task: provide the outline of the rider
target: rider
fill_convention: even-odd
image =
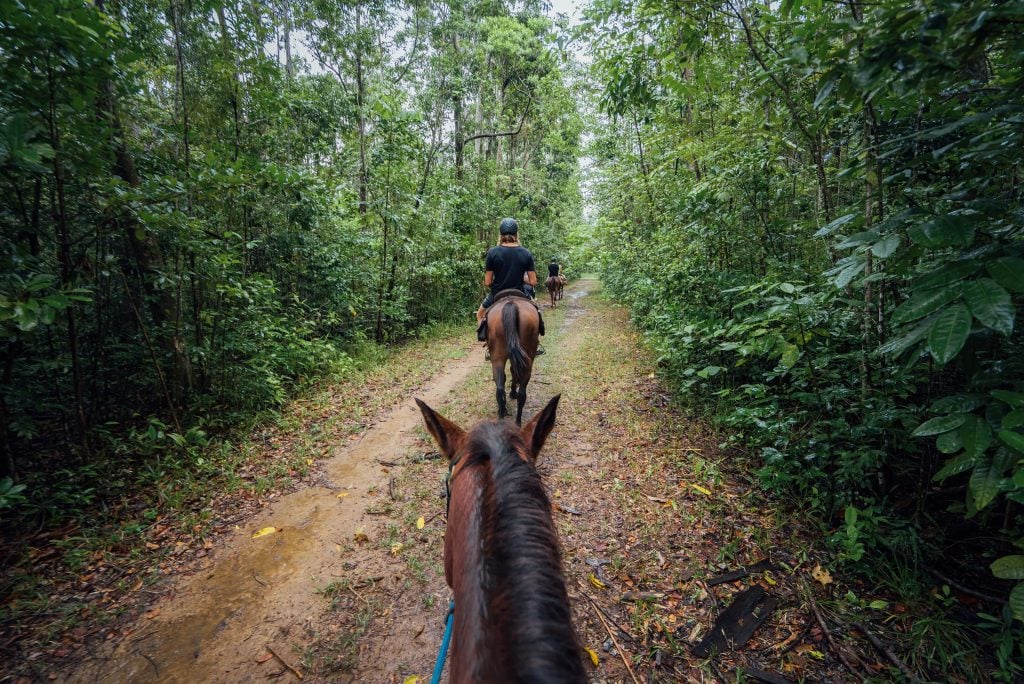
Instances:
[[[557,277],[564,285],[565,279],[561,274],[561,266],[553,256],[548,266],[549,273],[549,277]]]
[[[526,286],[535,286],[537,282],[534,257],[531,252],[519,244],[517,222],[512,218],[504,218],[500,224],[500,244],[489,249],[486,258],[484,285],[491,289],[477,311],[478,329],[478,337],[485,341],[485,310],[494,302],[494,295],[503,290],[516,289],[529,296]]]

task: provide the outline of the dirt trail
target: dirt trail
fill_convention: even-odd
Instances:
[[[370,493],[388,485],[388,476],[380,464],[397,461],[418,439],[413,430],[422,423],[419,413],[411,398],[394,407],[355,444],[339,448],[323,465],[322,485],[296,491],[263,510],[220,549],[207,566],[176,583],[170,598],[155,604],[134,634],[107,656],[99,658],[75,673],[70,681],[194,682],[199,681],[246,681],[256,676],[257,661],[267,643],[288,662],[298,660],[287,643],[295,628],[310,628],[325,604],[318,592],[344,572],[347,560],[338,553],[343,540],[352,540],[358,531],[374,523],[366,509],[374,502]],[[429,403],[439,404],[474,370],[484,365],[482,350],[476,348],[416,394]],[[279,531],[253,540],[251,532],[273,526]]]
[[[716,436],[675,408],[654,375],[655,362],[631,327],[626,310],[591,294],[601,285],[585,280],[572,285],[556,311],[545,308],[547,354],[537,359],[524,419],[556,393],[563,394],[555,429],[537,463],[553,502],[576,628],[594,663],[592,683],[635,681],[625,665],[628,661],[642,681],[733,681],[752,666],[791,678],[841,681],[836,660],[822,660],[823,634],[815,632],[801,589],[814,559],[795,560],[786,550],[810,547],[806,531],[758,494],[748,474],[718,449]],[[73,673],[72,682],[244,682],[265,680],[329,682],[401,683],[411,676],[427,677],[434,663],[449,595],[441,565],[444,528],[443,459],[425,457],[433,448],[410,398],[390,410],[353,445],[340,448],[320,465],[320,482],[285,497],[257,515],[195,573],[179,579],[168,597],[154,605],[119,645],[110,645]],[[458,424],[467,425],[494,414],[493,384],[480,348],[475,348],[415,393]],[[690,652],[735,596],[755,583],[779,602],[773,613],[744,648],[703,661]],[[703,579],[771,557],[776,569],[710,587]],[[270,525],[281,530],[253,540],[252,532]]]

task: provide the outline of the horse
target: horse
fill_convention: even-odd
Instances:
[[[487,343],[491,358],[492,376],[495,383],[499,418],[507,417],[508,411],[505,396],[506,373],[505,369],[507,361],[511,371],[511,385],[508,397],[517,398],[516,424],[521,425],[527,386],[531,377],[533,360],[536,355],[539,339],[540,314],[532,301],[522,296],[506,296],[492,304],[486,313],[487,325]]]
[[[551,299],[551,308],[555,308],[556,304],[556,301],[561,300],[564,280],[561,276],[551,276],[546,279],[545,284]]]
[[[538,455],[553,427],[560,396],[556,396],[521,429],[506,419],[481,422],[467,432],[416,398],[428,430],[450,463],[448,479],[448,517],[444,548],[445,577],[454,597],[449,677],[452,684],[523,682],[546,684],[587,682],[581,650],[572,622],[559,545],[551,514],[551,504],[535,466]]]

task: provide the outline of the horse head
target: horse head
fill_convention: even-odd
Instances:
[[[586,682],[581,653],[572,624],[559,547],[551,515],[551,505],[535,467],[536,459],[554,426],[560,396],[556,396],[522,428],[509,420],[483,421],[467,431],[418,400],[427,428],[450,463],[448,481],[449,507],[444,556],[446,580],[453,591],[455,604],[450,671],[450,682]]]

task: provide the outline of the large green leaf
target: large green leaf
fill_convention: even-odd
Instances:
[[[1019,580],[1024,579],[1024,555],[1008,555],[997,559],[990,565],[990,569],[995,576],[1003,579]]]
[[[1013,257],[1002,257],[987,264],[986,267],[988,272],[994,280],[1004,287],[1014,292],[1024,292],[1024,259]]]
[[[1002,430],[997,434],[1002,442],[1018,452],[1024,454],[1024,435],[1010,430]]]
[[[934,322],[928,334],[928,342],[929,350],[936,362],[943,365],[955,358],[962,348],[971,330],[971,314],[967,307],[961,304],[957,304],[946,309]]]
[[[894,311],[891,317],[891,322],[897,325],[918,319],[935,311],[958,298],[961,292],[961,286],[958,282],[947,287],[917,291]]]
[[[899,246],[901,241],[899,235],[894,233],[889,235],[875,243],[870,250],[876,257],[884,259],[893,254]]]
[[[962,438],[959,432],[955,431],[949,431],[938,436],[936,440],[936,446],[941,453],[946,454],[953,454],[961,450],[963,446]]]
[[[968,414],[952,414],[933,418],[919,425],[912,433],[912,437],[920,437],[936,435],[951,431],[963,425],[968,418]]]
[[[981,267],[981,263],[976,260],[966,260],[954,261],[923,275],[913,282],[914,291],[938,287],[945,287],[952,283],[962,280],[978,271]]]
[[[989,505],[998,493],[999,489],[1000,474],[991,460],[985,459],[978,462],[971,476],[969,483],[969,491],[976,509],[980,510]]]
[[[987,421],[972,415],[964,422],[960,430],[960,435],[966,454],[973,457],[979,456],[985,452],[991,444],[992,438],[992,431]]]
[[[1015,311],[1009,294],[993,280],[986,278],[980,278],[966,284],[964,288],[964,298],[974,316],[987,327],[1009,336],[1013,331]]]
[[[994,390],[990,392],[992,396],[1014,407],[1024,407],[1024,393],[1004,390]]]
[[[966,247],[973,243],[975,234],[974,218],[960,214],[954,214],[935,217],[931,220],[910,229],[908,233],[915,243],[929,248]]]
[[[943,466],[932,478],[933,481],[941,481],[953,476],[973,469],[978,461],[977,457],[964,453],[954,458],[947,460]]]
[[[1024,621],[1024,583],[1018,583],[1011,592],[1008,602],[1013,617],[1018,620]]]

